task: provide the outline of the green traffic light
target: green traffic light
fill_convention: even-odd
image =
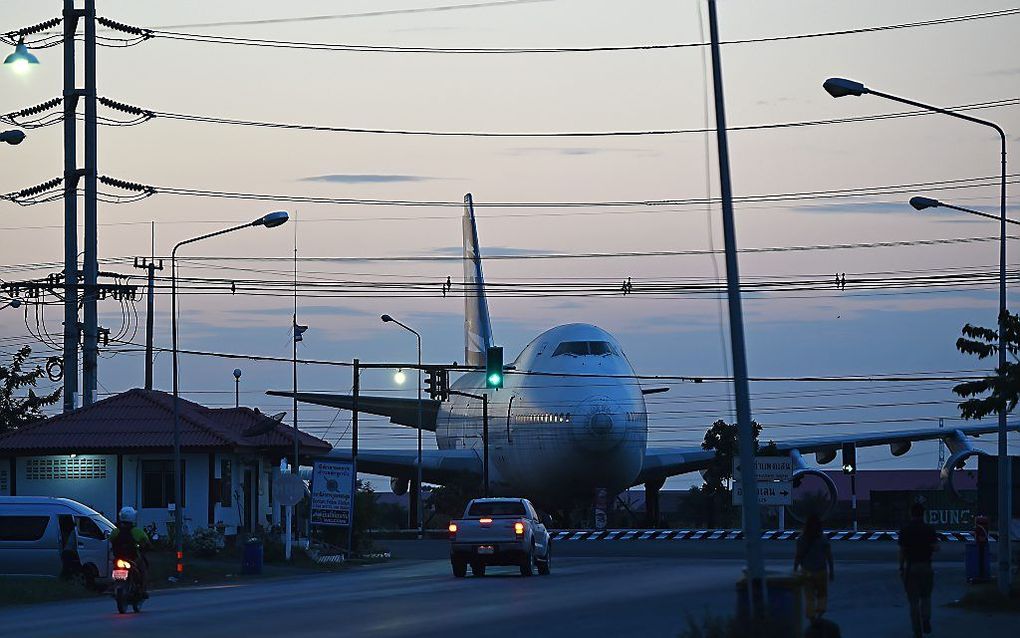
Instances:
[[[500,384],[502,379],[501,375],[495,373],[488,376],[488,382],[490,387],[498,387]]]

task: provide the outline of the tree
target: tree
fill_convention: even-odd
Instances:
[[[1020,393],[1020,364],[1017,360],[1017,355],[1020,350],[1020,316],[1007,312],[1005,320],[1005,340],[1007,353],[1013,357],[1013,362],[1007,359],[1004,370],[996,368],[996,375],[990,375],[978,380],[960,383],[953,388],[953,392],[966,400],[958,404],[963,419],[978,419],[997,412],[1002,408],[1008,413],[1016,407]],[[962,330],[963,336],[957,340],[956,347],[961,353],[975,355],[981,360],[998,355],[999,351],[998,341],[999,331],[972,325],[967,323]]]
[[[729,491],[729,482],[732,477],[733,459],[739,454],[738,431],[738,424],[729,424],[720,418],[706,432],[702,446],[703,450],[715,450],[715,456],[703,473],[705,484],[698,490],[692,488],[692,498],[703,502],[709,527],[715,527],[716,510],[722,507],[724,517],[728,516],[729,499],[722,499]],[[759,437],[763,426],[752,420],[752,428],[756,453],[764,455],[776,455],[775,443],[770,441],[764,448],[759,448]]]
[[[59,388],[53,393],[40,396],[35,393],[34,388],[37,382],[45,373],[42,367],[26,368],[25,364],[31,353],[30,346],[24,346],[16,353],[8,366],[0,366],[0,432],[8,431],[45,418],[40,408],[59,402],[61,392]],[[23,388],[28,388],[27,397],[21,398],[17,396]]]
[[[709,494],[725,493],[728,489],[728,483],[732,476],[732,464],[734,457],[739,454],[738,439],[738,424],[729,424],[720,418],[706,432],[702,446],[702,450],[715,450],[715,456],[704,473],[705,489]],[[762,430],[762,426],[756,422],[752,421],[752,428],[756,451],[758,447],[758,438]]]

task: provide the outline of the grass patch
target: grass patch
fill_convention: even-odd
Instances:
[[[100,595],[75,583],[53,578],[23,577],[0,577],[0,606],[20,605],[63,600],[95,597]]]
[[[1015,613],[1020,614],[1020,599],[1015,592],[1012,597],[1004,595],[998,591],[997,587],[993,582],[988,584],[974,585],[970,586],[965,594],[958,600],[950,603],[950,607],[980,611],[993,612]]]
[[[184,575],[175,583],[168,579],[176,574],[176,561],[173,552],[149,553],[149,579],[150,587],[155,588],[227,582],[242,582],[270,578],[307,575],[311,573],[332,573],[344,570],[358,561],[349,561],[345,566],[335,565],[320,565],[308,557],[302,550],[295,548],[290,562],[282,561],[263,562],[262,573],[257,575],[241,575],[241,549],[227,549],[210,558],[202,558],[186,552],[184,560]]]

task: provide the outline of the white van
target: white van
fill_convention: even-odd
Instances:
[[[108,538],[115,526],[101,514],[78,502],[69,499],[52,497],[36,497],[0,496],[0,575],[59,576],[62,570],[62,552],[72,530],[77,540],[70,540],[76,551],[86,583],[91,585],[98,579],[107,579],[110,575],[110,546]]]

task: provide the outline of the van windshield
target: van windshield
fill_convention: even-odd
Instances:
[[[491,516],[525,516],[524,504],[520,501],[489,501],[487,502],[476,502],[471,505],[468,512],[468,517]]]

